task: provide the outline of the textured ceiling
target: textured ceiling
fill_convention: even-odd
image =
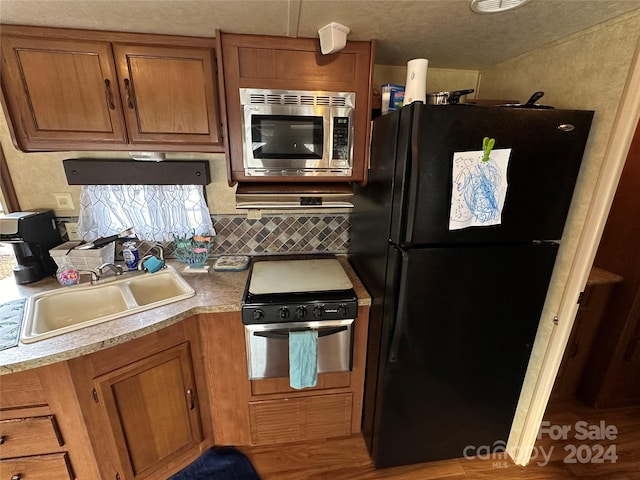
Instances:
[[[0,0],[0,19],[2,23],[203,36],[214,37],[216,28],[227,32],[316,37],[319,28],[333,21],[341,23],[352,29],[348,40],[376,40],[376,64],[405,65],[409,59],[419,57],[429,58],[430,66],[443,68],[481,69],[526,52],[640,7],[640,0],[533,0],[518,9],[493,15],[474,14],[469,7],[470,0],[75,0]]]

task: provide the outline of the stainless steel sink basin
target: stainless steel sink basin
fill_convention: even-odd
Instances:
[[[56,290],[35,295],[27,299],[20,340],[24,343],[31,343],[82,328],[161,306],[191,297],[196,294],[193,289],[171,266],[156,273],[127,273],[107,283],[95,285],[83,284],[70,287],[62,287]]]

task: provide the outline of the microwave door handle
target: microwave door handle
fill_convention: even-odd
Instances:
[[[268,338],[273,339],[288,339],[290,331],[301,331],[312,330],[310,329],[288,329],[286,330],[276,330],[253,332],[253,335],[260,337]],[[337,327],[322,327],[317,329],[319,338],[335,334],[347,330],[347,326],[339,326]]]

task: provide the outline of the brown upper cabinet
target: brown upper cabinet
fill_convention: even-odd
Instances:
[[[219,82],[223,85],[228,133],[224,138],[227,143],[228,179],[230,184],[241,182],[364,182],[366,161],[368,157],[371,110],[372,75],[375,43],[371,41],[363,42],[348,42],[344,49],[334,54],[322,55],[318,39],[236,34],[217,32],[220,71]],[[280,90],[317,90],[356,93],[353,158],[353,173],[351,177],[252,177],[245,175],[242,150],[242,121],[239,88],[275,89]]]
[[[215,70],[215,39],[2,25],[1,40],[3,66],[1,77],[5,103],[16,146],[23,151],[88,150],[122,150],[223,152]]]

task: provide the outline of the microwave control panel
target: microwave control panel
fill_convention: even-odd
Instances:
[[[333,117],[333,147],[332,160],[349,160],[349,117]]]

